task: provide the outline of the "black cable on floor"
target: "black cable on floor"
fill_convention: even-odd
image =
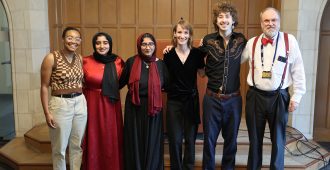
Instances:
[[[304,156],[308,158],[320,161],[322,161],[324,165],[325,166],[330,163],[326,160],[325,156],[317,149],[320,149],[321,147],[315,144],[310,142],[299,130],[293,127],[289,126],[286,127],[288,127],[299,133],[293,133],[290,131],[286,131],[287,137],[289,137],[294,139],[297,141],[296,146],[296,148],[299,153],[299,154],[294,153],[291,151],[285,146],[285,149],[293,156]],[[300,144],[308,148],[310,150],[304,151],[306,152],[301,151],[298,145]],[[315,152],[319,155],[319,157],[315,157],[307,155],[312,153]],[[294,137],[298,135],[303,137],[304,138],[300,138]]]
[[[327,162],[325,155],[322,154],[318,149],[322,148],[321,147],[315,144],[310,142],[299,130],[293,127],[286,125],[298,133],[292,133],[292,131],[286,131],[286,137],[291,137],[289,138],[294,139],[297,141],[296,144],[296,150],[300,153],[294,153],[291,151],[285,146],[286,151],[293,156],[304,156],[311,159],[321,161],[323,162],[324,167],[330,164],[330,158]],[[301,147],[304,146],[309,149],[308,150],[304,152],[299,148],[299,144],[301,144],[300,148]],[[319,157],[315,157],[307,155],[312,153],[315,152],[319,155]],[[270,137],[264,135],[265,140],[266,139],[270,139]],[[270,134],[270,132],[268,131],[263,132],[266,134]],[[248,131],[245,129],[238,129],[241,131]],[[238,136],[241,137],[243,136]]]

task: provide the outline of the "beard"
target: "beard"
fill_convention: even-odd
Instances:
[[[265,29],[264,33],[267,37],[272,38],[273,37],[278,33],[279,29],[277,28],[271,28],[266,30]]]

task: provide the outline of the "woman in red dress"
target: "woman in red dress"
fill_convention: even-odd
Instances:
[[[118,56],[112,53],[112,38],[106,33],[100,32],[93,36],[93,41],[94,54],[83,58],[83,66],[85,82],[84,91],[87,100],[88,116],[84,145],[83,169],[102,170],[106,169],[117,170],[123,170],[123,123],[118,81],[121,75],[124,65],[124,61]]]

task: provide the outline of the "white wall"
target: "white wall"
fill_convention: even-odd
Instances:
[[[298,109],[293,113],[292,118],[292,126],[296,128],[302,132],[307,138],[311,139],[313,136],[314,108],[315,96],[316,74],[317,66],[318,49],[320,24],[321,19],[324,8],[328,0],[282,0],[282,8],[281,12],[282,18],[282,29],[283,31],[291,33],[296,36],[302,53],[305,68],[307,84],[307,89],[306,93],[302,99]]]

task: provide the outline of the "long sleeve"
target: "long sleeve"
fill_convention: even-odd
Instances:
[[[262,66],[261,59],[261,41],[258,40],[256,44],[254,58],[254,80],[256,88],[261,90],[268,91],[276,90],[279,86],[281,84],[281,80],[285,65],[285,61],[279,59],[278,57],[285,58],[286,54],[284,37],[282,32],[280,31],[276,57],[273,63],[273,58],[276,48],[276,44],[265,46],[263,47],[264,57],[264,66]],[[294,36],[288,33],[289,45],[289,52],[287,69],[284,82],[283,83],[282,89],[286,88],[292,85],[293,87],[293,94],[291,100],[299,103],[303,94],[306,92],[306,81],[303,61],[302,58],[298,43]],[[248,42],[244,51],[242,55],[241,63],[248,60],[249,64],[249,72],[247,78],[247,83],[251,86],[253,86],[251,62],[252,58],[253,42],[255,38],[251,38]],[[262,78],[262,71],[272,71],[272,77],[269,79]],[[258,38],[262,37],[262,35]],[[274,63],[274,65],[271,64]]]
[[[132,62],[130,57],[129,60],[128,58],[125,64],[125,66],[122,72],[121,76],[119,80],[119,87],[120,89],[124,87],[124,86],[128,84],[130,74],[131,70]]]
[[[291,98],[291,100],[292,100],[299,103],[301,99],[303,94],[305,94],[306,90],[306,80],[305,75],[304,66],[301,53],[296,39],[295,39],[291,34],[289,38],[290,40],[290,46],[289,57],[292,57],[294,61],[290,67],[290,74],[292,78],[293,90],[293,94]]]

